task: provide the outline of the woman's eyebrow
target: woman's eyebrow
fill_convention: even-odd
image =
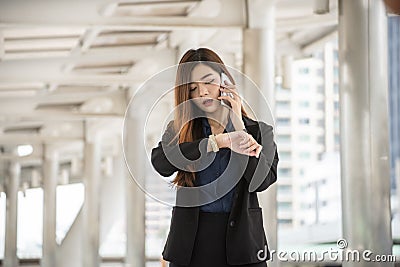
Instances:
[[[200,78],[200,80],[203,80],[208,77],[212,75],[210,72],[209,74],[207,74]]]

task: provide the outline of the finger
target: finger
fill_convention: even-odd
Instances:
[[[221,100],[226,100],[230,103],[231,103],[235,101],[232,97],[228,96],[219,96],[218,99]]]
[[[256,156],[256,151],[254,150],[250,152],[249,151],[249,156],[255,156],[256,158],[257,154]]]
[[[257,143],[258,142],[256,142],[250,137],[248,137],[248,141],[241,145],[241,147],[248,148]]]
[[[249,141],[241,145],[240,144],[240,148],[248,148],[254,144],[254,141],[253,143],[250,139]]]
[[[260,145],[256,143],[256,144],[251,145],[250,147],[245,150],[248,152],[250,152],[256,149],[256,148]]]
[[[252,135],[243,131],[240,132],[243,132],[246,136],[246,142],[252,141],[250,142],[256,142]]]
[[[240,98],[240,96],[238,92],[236,92],[238,91],[234,89],[221,87],[220,90],[223,92],[231,93],[236,97]]]
[[[256,155],[256,158],[258,158],[260,154],[262,149],[262,145],[259,145],[256,150],[255,153],[256,153],[255,157]]]
[[[258,144],[259,145],[255,148],[256,149],[249,152],[250,154],[250,156],[256,156],[254,157],[259,158],[262,148],[262,146]]]

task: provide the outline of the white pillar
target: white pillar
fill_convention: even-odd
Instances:
[[[58,153],[51,147],[45,145],[44,152],[43,175],[43,188],[44,194],[43,205],[43,239],[41,267],[51,267],[56,266],[56,252],[57,247],[56,240],[56,191],[58,176]]]
[[[4,46],[4,35],[3,31],[0,31],[0,61],[4,56],[5,52],[4,49],[5,51]]]
[[[126,117],[126,122],[125,131],[128,132],[123,135],[126,139],[124,145],[126,159],[129,165],[129,167],[134,169],[135,177],[130,176],[129,174],[126,180],[127,210],[127,241],[126,264],[127,267],[145,267],[145,193],[138,187],[137,182],[144,187],[145,171],[145,166],[147,158],[143,142],[144,142],[143,129],[138,129],[138,125],[143,125],[139,122],[144,118],[140,117],[140,111],[136,111],[138,112],[134,118],[132,113]]]
[[[5,244],[4,260],[3,265],[5,267],[15,267],[19,265],[17,255],[17,225],[18,189],[20,181],[20,177],[21,167],[19,163],[15,162],[11,162],[9,168],[9,173],[6,190],[6,221]]]
[[[388,116],[387,19],[384,4],[381,0],[339,0],[339,7],[340,97],[341,161],[343,227],[343,237],[347,240],[349,249],[370,250],[375,254],[387,255],[392,253],[391,215],[390,200],[389,147]],[[373,262],[368,264],[361,260],[361,262],[343,262],[343,266],[382,266],[382,263]],[[393,266],[392,262],[384,266]]]
[[[397,187],[396,186],[397,202],[397,217],[398,215],[400,220],[400,215],[399,217],[400,211],[400,160],[398,157],[395,161],[395,176]]]
[[[179,44],[178,53],[177,63],[178,63],[180,59],[184,54],[187,50],[192,49],[198,49],[199,43],[199,33],[197,32],[193,29],[189,30],[191,31],[186,32],[185,36]]]
[[[292,72],[293,56],[289,55],[284,55],[282,59],[283,76],[282,79],[282,87],[284,88],[291,89],[292,87]]]
[[[248,0],[249,17],[248,19],[249,23],[248,28],[244,30],[244,71],[259,87],[262,93],[266,98],[273,113],[274,111],[275,70],[275,1],[271,0]],[[264,223],[264,228],[266,229],[268,242],[270,250],[277,250],[277,186],[276,183],[259,195],[260,201],[264,211],[263,215]],[[250,97],[248,101],[255,111],[259,120],[265,121],[270,121],[268,109],[260,98],[253,92],[245,92],[245,95]],[[268,262],[268,266],[278,266],[279,262],[276,260],[272,262]]]
[[[100,215],[99,217],[100,209],[100,199],[101,163],[101,152],[100,139],[98,133],[90,131],[90,123],[89,126],[89,130],[86,134],[85,155],[85,174],[84,178],[85,192],[85,198],[83,206],[83,240],[83,266],[88,267],[96,267],[100,266],[99,247],[99,229]]]

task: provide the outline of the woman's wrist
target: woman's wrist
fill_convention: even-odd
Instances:
[[[215,139],[217,143],[219,148],[224,148],[228,147],[228,146],[225,141],[226,137],[225,139],[225,134],[223,133],[219,134],[218,133],[215,137]]]
[[[237,132],[238,131],[245,129],[245,126],[243,121],[242,118],[241,113],[240,116],[236,115],[236,113],[233,113],[233,116],[231,116],[231,120],[234,128]]]

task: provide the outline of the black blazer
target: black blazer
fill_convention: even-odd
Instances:
[[[267,260],[271,258],[263,226],[262,211],[259,204],[256,192],[264,191],[277,180],[277,166],[279,159],[273,136],[273,127],[262,122],[258,122],[243,116],[243,121],[248,133],[252,135],[258,143],[263,145],[259,158],[242,155],[232,151],[239,159],[244,159],[245,164],[245,170],[235,189],[233,204],[229,217],[226,238],[227,264],[240,265],[261,262],[257,255],[266,256],[263,251],[260,255],[260,250],[267,251]],[[196,236],[199,212],[199,207],[184,207],[174,206],[172,212],[172,216],[169,234],[162,255],[165,260],[181,265],[189,265]],[[170,176],[179,169],[171,164],[165,155],[163,147],[167,145],[174,135],[171,121],[158,145],[152,149],[151,162],[157,172],[164,176]],[[205,137],[195,141],[178,144],[182,154],[188,159],[193,160],[198,159],[201,155],[199,144]],[[256,175],[261,182],[252,193],[248,190],[252,180]],[[179,196],[179,189],[177,194],[177,200]]]

